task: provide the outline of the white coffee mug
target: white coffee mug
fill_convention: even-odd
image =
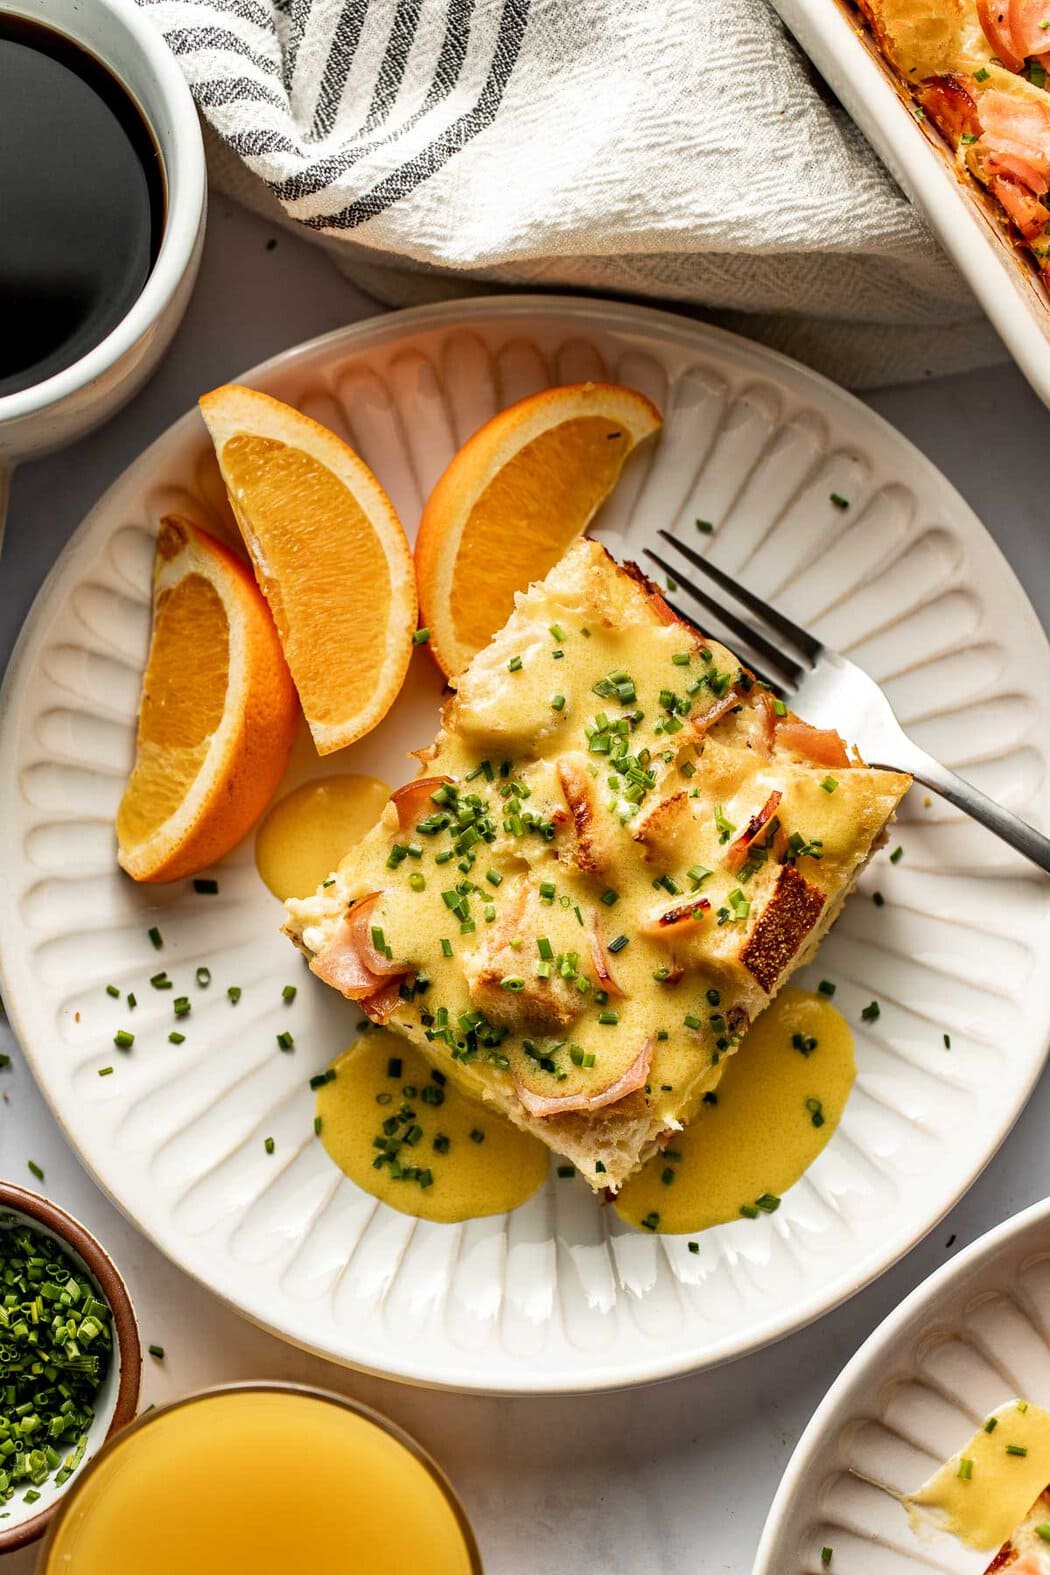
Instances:
[[[11,470],[18,461],[64,445],[104,421],[143,384],[169,344],[185,310],[197,273],[203,241],[207,201],[206,169],[200,127],[191,95],[177,64],[155,27],[132,0],[0,0],[0,12],[36,22],[64,35],[100,60],[129,94],[150,129],[161,155],[166,199],[165,217],[159,253],[142,291],[118,325],[79,360],[33,386],[0,397],[0,533],[2,537]]]

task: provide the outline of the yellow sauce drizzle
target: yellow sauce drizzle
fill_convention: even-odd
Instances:
[[[669,1140],[667,1153],[650,1160],[623,1188],[614,1206],[627,1222],[670,1233],[694,1232],[740,1218],[742,1210],[754,1210],[757,1199],[778,1199],[810,1166],[834,1133],[855,1077],[853,1039],[847,1023],[825,997],[789,987],[765,1010],[725,1068],[713,1102],[704,1103],[692,1124]],[[804,1045],[815,1038],[817,1045],[808,1054],[792,1045],[796,1035]],[[673,1171],[669,1184],[661,1178]]]
[[[903,1498],[913,1528],[920,1537],[930,1526],[950,1534],[977,1550],[996,1550],[1006,1543],[1050,1481],[1050,1414],[1038,1406],[1022,1401],[1012,1401],[992,1413],[975,1435],[915,1492]]]
[[[389,786],[371,776],[348,774],[307,781],[273,805],[260,825],[256,836],[255,857],[259,874],[272,893],[281,900],[308,897],[332,873],[341,858],[361,840],[377,821],[390,793]]]
[[[321,1122],[320,1138],[333,1162],[363,1190],[407,1215],[444,1223],[505,1212],[525,1202],[540,1187],[548,1172],[550,1153],[539,1140],[511,1125],[504,1117],[464,1096],[449,1081],[439,1085],[426,1058],[403,1039],[382,1030],[371,1030],[332,1064],[336,1076],[317,1091],[316,1112]],[[415,1143],[401,1145],[397,1163],[432,1173],[432,1184],[423,1187],[417,1179],[397,1179],[389,1163],[377,1168],[375,1140],[384,1136],[383,1124],[397,1119],[404,1107],[414,1111],[414,1119],[398,1123],[394,1138],[421,1127]],[[440,1137],[449,1140],[446,1153],[433,1145]]]

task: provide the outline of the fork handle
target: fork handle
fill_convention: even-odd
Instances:
[[[904,759],[882,769],[907,770],[922,785],[929,788],[984,826],[1044,871],[1050,874],[1050,839],[1018,816],[1003,807],[909,741],[909,746]]]

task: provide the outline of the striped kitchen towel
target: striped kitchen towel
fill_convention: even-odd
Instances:
[[[669,301],[770,341],[844,381],[867,385],[990,362],[1004,354],[966,287],[850,121],[828,94],[764,0],[435,0],[143,0],[175,52],[210,128],[209,152],[215,184],[319,241],[368,291],[389,302],[413,302],[490,285],[576,288]]]

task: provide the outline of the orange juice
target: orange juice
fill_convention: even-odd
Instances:
[[[409,1440],[338,1397],[280,1386],[246,1386],[193,1398],[147,1416],[115,1440],[72,1486],[41,1553],[40,1575],[298,1575],[348,1575],[357,1571],[380,1575],[480,1575],[481,1566],[468,1528],[446,1482]]]

